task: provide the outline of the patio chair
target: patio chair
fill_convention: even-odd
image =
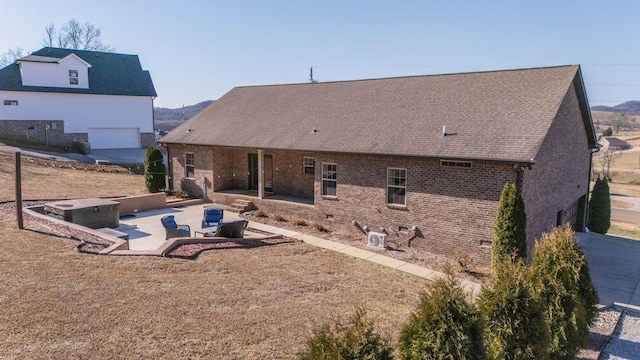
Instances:
[[[216,237],[237,238],[243,238],[244,234],[244,230],[245,230],[248,224],[248,220],[237,220],[232,222],[220,223],[214,235]]]
[[[202,223],[202,228],[213,227],[217,227],[221,223],[223,218],[224,210],[219,208],[208,207],[204,209],[204,213]]]
[[[168,215],[161,218],[162,224],[166,231],[166,239],[178,237],[189,237],[191,233],[189,225],[179,225],[176,223],[173,215]]]
[[[248,221],[246,220],[237,220],[233,222],[232,238],[243,238],[245,229],[246,229],[248,225]]]

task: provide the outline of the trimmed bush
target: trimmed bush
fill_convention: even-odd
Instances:
[[[467,301],[467,295],[459,286],[455,278],[453,269],[446,269],[446,276],[433,282],[429,286],[429,293],[423,294],[421,302],[418,307],[402,330],[399,341],[399,351],[401,359],[454,359],[458,360],[473,359],[484,359],[483,331],[480,317],[475,307]]]
[[[604,234],[610,229],[611,208],[610,193],[608,183],[606,178],[600,179],[599,175],[595,182],[591,195],[588,211],[588,227],[590,231],[602,234]]]
[[[357,309],[356,313],[351,317],[347,323],[336,322],[332,327],[328,325],[324,325],[314,330],[312,335],[306,342],[306,349],[298,355],[298,359],[305,360],[346,360],[350,359],[385,360],[392,359],[393,348],[388,345],[388,341],[375,332],[374,326],[374,322],[366,317],[366,312],[362,309]]]
[[[515,261],[504,261],[496,265],[493,270],[493,281],[492,286],[483,288],[478,300],[479,309],[484,319],[486,335],[486,348],[491,359],[529,359],[534,360],[547,358],[550,338],[542,307],[528,278],[528,269],[522,260]]]
[[[159,149],[158,149],[151,146],[147,149],[144,164],[144,170],[145,184],[148,191],[152,193],[155,193],[160,191],[166,187],[166,178],[165,180],[166,173],[162,154]]]
[[[501,262],[510,259],[515,255],[517,259],[526,259],[527,254],[526,233],[526,217],[524,201],[521,195],[517,190],[515,184],[510,184],[506,183],[503,189],[499,204],[494,227],[494,239],[492,247],[492,267]]]
[[[588,344],[589,327],[593,322],[598,301],[596,292],[591,282],[586,259],[576,242],[575,235],[569,226],[561,228],[555,228],[549,234],[545,234],[535,248],[530,274],[530,278],[538,297],[542,302],[545,312],[545,320],[549,329],[550,337],[549,358],[558,359],[574,359],[578,351]]]

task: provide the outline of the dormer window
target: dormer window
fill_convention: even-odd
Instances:
[[[79,83],[78,74],[78,70],[69,70],[69,84],[72,85],[78,85]]]

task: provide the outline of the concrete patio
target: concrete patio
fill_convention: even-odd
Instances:
[[[212,204],[202,204],[182,207],[151,210],[137,213],[132,216],[121,217],[119,231],[129,234],[129,250],[154,250],[162,246],[166,241],[166,233],[161,223],[160,219],[166,215],[173,215],[177,223],[181,225],[189,225],[191,230],[191,236],[202,236],[195,233],[196,231],[201,232],[205,232],[212,229],[202,229],[201,224],[204,207],[216,206]],[[241,219],[237,214],[229,211],[225,211],[223,220],[226,222]],[[277,229],[277,232],[273,231],[276,228],[263,230],[276,234],[287,236],[295,235],[296,233],[281,229]],[[251,222],[250,227],[257,229],[261,229],[262,224]],[[247,236],[258,235],[251,232],[252,231],[246,231]]]

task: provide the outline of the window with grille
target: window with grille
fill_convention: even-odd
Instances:
[[[387,204],[406,205],[406,169],[396,168],[387,168]]]
[[[69,84],[72,85],[78,85],[79,83],[79,81],[78,70],[69,70]]]
[[[306,174],[314,174],[315,163],[315,159],[311,157],[304,157],[303,162],[303,173]]]
[[[337,164],[326,163],[322,165],[322,196],[337,196]]]
[[[193,178],[195,177],[195,173],[194,154],[192,153],[186,153],[185,156],[185,174],[186,178]]]

